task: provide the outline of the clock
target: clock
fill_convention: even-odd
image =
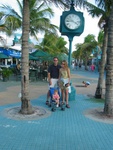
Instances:
[[[73,13],[72,14],[68,14],[65,18],[64,22],[66,27],[67,28],[71,30],[74,30],[80,27],[81,25],[81,20],[79,16]]]

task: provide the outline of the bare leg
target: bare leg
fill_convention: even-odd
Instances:
[[[66,104],[68,104],[68,89],[66,89],[65,92]]]
[[[49,103],[50,93],[48,89],[47,95],[46,104],[48,104]]]
[[[61,89],[62,97],[62,101],[64,104],[65,98],[65,96],[64,89]]]
[[[69,104],[68,103],[68,93],[69,95],[68,90],[67,88],[65,91],[66,103],[66,107],[69,108],[70,108]]]

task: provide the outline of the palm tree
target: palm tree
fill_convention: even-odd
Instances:
[[[104,30],[104,34],[102,47],[101,50],[102,48],[101,60],[99,66],[99,75],[98,82],[95,94],[95,98],[102,98],[102,89],[103,87],[104,73],[106,61],[106,52],[107,48],[108,34],[108,30],[106,27]],[[105,35],[106,33],[106,37]]]
[[[21,100],[22,104],[21,102],[21,108],[20,113],[25,114],[32,114],[34,112],[31,103],[30,105],[29,92],[29,73],[28,68],[29,64],[28,59],[29,61],[28,56],[28,47],[29,31],[30,22],[29,19],[29,0],[23,0],[23,20],[22,24],[23,22],[22,27],[22,61],[21,59],[22,63],[22,70],[21,85],[21,91],[22,95]]]
[[[102,49],[102,53],[100,65],[99,75],[98,82],[95,94],[96,99],[97,98],[101,98],[102,96],[102,91],[104,76],[104,71],[106,60],[106,52],[107,48],[108,36],[108,19],[110,12],[110,3],[106,2],[107,1],[102,1],[96,0],[97,4],[97,6],[94,5],[88,2],[86,2],[84,3],[90,15],[91,13],[92,17],[100,17],[98,24],[101,29],[103,29],[104,33],[104,36]]]
[[[39,45],[36,45],[35,48],[40,49],[44,51],[50,53],[48,54],[56,55],[62,53],[66,53],[67,55],[68,51],[67,48],[64,46],[68,43],[63,39],[65,38],[59,37],[59,36],[52,33],[45,33],[44,37],[42,41]]]
[[[50,18],[54,16],[54,13],[51,8],[44,3],[45,2],[34,0],[33,0],[29,2],[30,16],[30,27],[29,34],[37,39],[37,33],[47,31],[51,33],[51,32],[56,33],[58,28],[58,27],[52,24],[51,25]],[[5,18],[5,22],[4,23],[8,30],[5,30],[5,33],[6,31],[8,35],[12,35],[13,31],[16,31],[17,29],[21,29],[22,25],[22,14],[23,6],[19,0],[17,0],[17,3],[19,7],[20,11],[20,13],[16,12],[16,10],[11,7],[7,5],[4,5],[0,6],[1,11],[0,16],[3,18]]]
[[[105,100],[104,109],[104,113],[109,116],[113,116],[113,29],[112,31],[113,27],[113,1],[111,1],[111,10],[109,19],[108,24],[108,38],[107,53],[107,61],[106,68],[107,66],[106,75],[106,87]]]
[[[84,39],[84,43],[80,44],[80,43],[76,45],[76,50],[79,51],[75,54],[77,54],[78,57],[79,55],[79,59],[83,59],[85,64],[85,70],[88,70],[87,65],[89,59],[91,54],[92,54],[92,50],[97,46],[97,41],[95,40],[95,36],[91,34],[87,35]]]
[[[108,32],[107,30],[108,34],[108,38],[107,41],[108,39],[107,50],[107,56],[106,71],[106,84],[105,99],[104,110],[104,114],[105,114],[110,117],[111,115],[113,118],[113,29],[112,31],[113,27],[113,1],[111,0],[107,1],[101,0],[103,1],[96,0],[100,2],[99,5],[105,8],[107,7],[107,10],[109,10],[108,13],[107,22]]]

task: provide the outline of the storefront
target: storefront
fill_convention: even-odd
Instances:
[[[0,61],[0,65],[6,65],[11,66],[9,65],[17,64],[18,60],[19,62],[21,57],[21,52],[17,50],[13,49],[5,49],[4,47],[0,47],[0,53],[5,55],[9,57],[10,58],[1,58]]]

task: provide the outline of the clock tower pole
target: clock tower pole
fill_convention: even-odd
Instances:
[[[69,37],[68,35],[69,43],[69,50],[68,61],[68,65],[70,69],[71,67],[71,57],[72,49],[72,45],[73,37],[71,36]]]
[[[68,61],[68,65],[71,70],[71,64],[72,56],[71,58],[72,49],[72,45],[73,37],[75,36],[70,35],[72,36],[68,35],[69,43],[69,50]],[[75,11],[74,6],[74,0],[71,0],[71,6],[70,11],[73,10]]]
[[[71,61],[72,45],[73,37],[75,36],[79,36],[83,33],[84,27],[84,20],[83,13],[81,12],[75,11],[74,6],[74,0],[71,0],[71,4],[70,4],[71,6],[69,11],[64,11],[62,14],[62,16],[60,16],[60,29],[61,35],[66,35],[68,37],[69,41],[69,46],[68,61],[68,65],[70,69],[71,67]]]

